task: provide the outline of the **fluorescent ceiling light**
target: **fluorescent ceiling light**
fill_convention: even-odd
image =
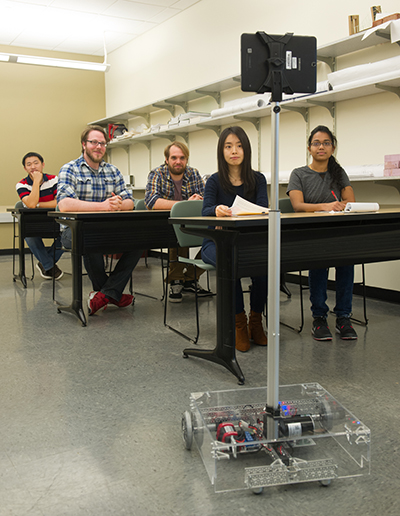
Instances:
[[[106,63],[101,63],[82,61],[69,60],[53,58],[21,55],[14,55],[0,54],[0,61],[10,61],[22,64],[27,64],[43,66],[48,66],[64,68],[76,69],[94,71],[107,72],[111,66]]]

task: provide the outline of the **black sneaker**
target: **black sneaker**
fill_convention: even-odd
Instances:
[[[344,340],[355,340],[358,338],[357,334],[352,325],[349,318],[345,317],[338,317],[336,321],[336,332],[340,334],[340,338]]]
[[[183,291],[186,292],[191,293],[195,293],[196,287],[196,280],[191,280],[193,281],[185,281],[183,285]],[[199,281],[197,281],[197,289],[197,293],[198,297],[203,297],[214,296],[213,292],[210,291],[205,289],[200,285]]]
[[[182,301],[183,296],[182,295],[183,285],[183,281],[177,280],[173,280],[170,285],[169,296],[169,300],[172,302],[178,303]]]
[[[54,278],[56,281],[60,279],[63,275],[63,271],[55,264],[51,270],[50,271],[54,277]]]
[[[40,274],[42,278],[51,280],[53,278],[52,274],[52,270],[46,271],[43,266],[39,261],[36,265],[36,267]]]
[[[314,339],[318,341],[325,341],[332,340],[332,335],[330,331],[325,317],[317,317],[313,319],[313,324],[311,332]]]

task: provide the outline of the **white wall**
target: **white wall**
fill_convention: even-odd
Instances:
[[[285,2],[274,0],[204,0],[109,55],[111,69],[106,78],[107,116],[188,90],[240,73],[240,34],[247,32],[253,33],[259,30],[279,34],[287,32],[317,36],[319,46],[348,36],[348,14],[359,14],[361,23],[364,28],[372,25],[370,13],[370,3],[363,0],[340,0],[322,3],[311,0],[290,0]],[[383,7],[385,11],[399,11],[399,0],[385,0]]]
[[[317,36],[318,46],[348,37],[348,15],[359,14],[361,29],[372,26],[370,4],[364,0],[338,0],[322,4],[310,0],[282,2],[273,0],[204,0],[109,55],[111,70],[106,76],[106,106],[107,116],[127,111],[240,73],[240,35],[245,32],[253,33],[259,30],[279,34],[287,32]],[[386,92],[338,103],[336,133],[339,142],[337,156],[342,165],[347,166],[383,163],[384,154],[400,153],[399,125],[400,113],[400,101],[396,94]],[[306,162],[306,146],[307,126],[299,113],[288,112],[281,114],[280,145],[280,171],[290,170]],[[163,150],[169,141],[155,138],[149,152],[143,144],[132,146],[129,151],[131,170],[138,186],[144,186],[148,171],[163,162]],[[216,134],[209,130],[189,134],[190,164],[206,174],[216,171]],[[271,169],[270,133],[270,118],[261,119],[261,143],[259,156],[256,129],[248,122],[240,123],[251,137],[253,148],[253,166],[267,173]],[[399,55],[398,44],[385,43],[369,50],[338,58],[338,69]],[[357,200],[373,201],[400,204],[400,194],[396,188],[386,185],[377,185],[370,183],[354,183]],[[399,262],[394,262],[384,267],[371,266],[371,273],[367,272],[368,285],[400,290]],[[321,123],[333,127],[333,122],[328,111],[320,106],[309,109],[311,129]],[[121,149],[112,151],[112,161],[127,175],[127,153]],[[209,111],[218,107],[214,99],[208,97],[204,100],[189,103],[192,110]],[[166,123],[172,115],[162,110],[151,116],[151,123]],[[399,11],[399,0],[389,0],[380,5],[386,13]],[[223,94],[222,102],[244,96],[239,87]],[[325,79],[329,69],[325,64],[318,64],[318,80]],[[131,121],[130,129],[144,122],[139,117]],[[279,193],[284,196],[284,186]]]

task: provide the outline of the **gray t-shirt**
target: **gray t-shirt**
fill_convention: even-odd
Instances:
[[[335,198],[331,191],[333,190],[338,200],[341,200],[341,190],[337,183],[331,184],[331,174],[328,172],[322,174],[314,171],[309,166],[303,166],[293,170],[291,174],[286,192],[288,195],[291,190],[298,190],[302,192],[304,197],[304,202],[312,204],[335,202]],[[342,189],[351,185],[350,181],[345,171],[342,168],[342,174],[341,181]]]

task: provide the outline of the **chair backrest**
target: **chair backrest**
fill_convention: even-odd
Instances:
[[[181,201],[174,204],[171,209],[170,214],[171,217],[198,217],[202,215],[203,200],[194,200],[192,201]],[[197,247],[202,245],[203,237],[194,235],[187,234],[182,232],[179,224],[174,224],[173,227],[180,247]],[[200,226],[191,226],[195,228]],[[190,225],[186,226],[190,228]]]
[[[135,210],[145,210],[147,209],[145,204],[145,200],[143,199],[136,199],[135,202]]]
[[[22,201],[20,200],[16,202],[15,207],[16,208],[23,208],[25,207]]]
[[[278,202],[280,211],[283,213],[294,213],[294,211],[293,207],[289,198],[280,198]]]

